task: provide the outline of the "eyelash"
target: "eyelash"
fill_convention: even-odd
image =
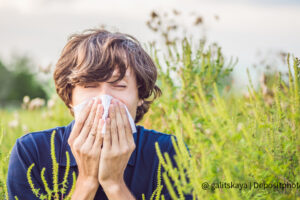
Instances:
[[[84,88],[96,88],[98,86],[84,86]],[[126,88],[126,86],[121,85],[119,86],[114,86],[117,87]]]

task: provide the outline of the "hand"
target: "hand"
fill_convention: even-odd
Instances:
[[[104,122],[101,118],[103,113],[103,107],[101,104],[101,100],[97,98],[96,100],[91,100],[83,110],[83,112],[79,115],[78,120],[76,120],[68,141],[72,152],[76,160],[78,167],[79,174],[77,179],[84,180],[85,183],[90,183],[94,185],[99,186],[98,179],[98,173],[99,163],[101,151],[101,147],[103,140],[101,132]]]
[[[136,146],[133,137],[131,128],[127,114],[124,106],[121,102],[117,103],[117,102],[114,98],[110,104],[109,111],[109,115],[106,121],[106,132],[104,136],[103,146],[100,161],[98,177],[99,182],[105,190],[107,188],[112,188],[115,186],[119,187],[120,185],[124,183],[123,175],[129,159]]]

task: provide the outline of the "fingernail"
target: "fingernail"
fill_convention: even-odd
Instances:
[[[121,103],[118,99],[116,102],[116,105],[120,106],[121,104]]]

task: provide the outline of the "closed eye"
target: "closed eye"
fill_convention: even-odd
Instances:
[[[85,85],[84,88],[96,88],[99,86],[97,85]],[[128,86],[124,85],[116,85],[113,87],[118,87],[125,88]]]
[[[84,86],[84,88],[96,88],[98,86]]]
[[[96,88],[98,86],[84,86],[84,88]],[[114,86],[117,87],[126,88],[126,86]]]

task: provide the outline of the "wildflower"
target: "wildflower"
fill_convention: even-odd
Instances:
[[[28,104],[30,100],[30,97],[28,96],[24,96],[23,101],[23,103]]]
[[[23,109],[27,109],[28,105],[30,102],[30,97],[28,96],[24,96],[22,106]]]
[[[29,129],[27,125],[23,124],[22,127],[23,132],[27,133],[28,131],[29,133]]]
[[[54,99],[50,99],[47,103],[47,107],[50,109],[54,107],[55,103]]]
[[[205,129],[204,131],[206,135],[211,135],[212,131],[209,129]]]
[[[237,129],[238,132],[242,130],[243,126],[243,123],[240,122],[239,124],[238,122]]]
[[[19,122],[18,119],[15,119],[11,121],[8,123],[9,128],[10,127],[11,128],[15,128],[19,126]]]
[[[36,98],[32,100],[31,101],[29,104],[28,109],[31,110],[37,109],[45,105],[45,100],[40,98]]]

